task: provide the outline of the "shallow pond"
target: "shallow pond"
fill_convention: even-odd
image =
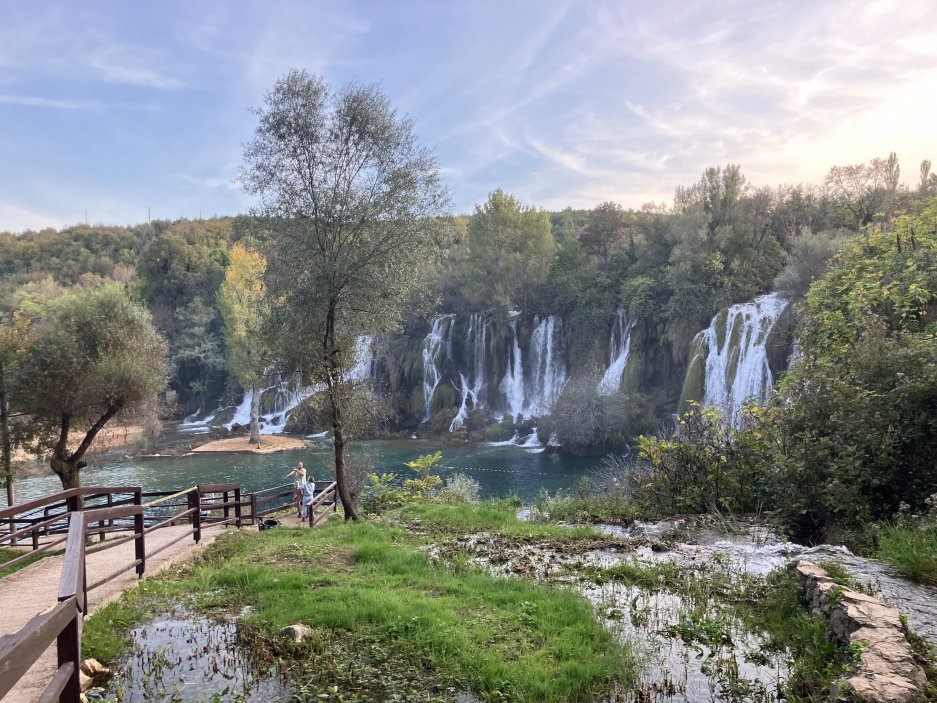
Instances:
[[[264,703],[290,700],[289,691],[285,682],[275,675],[259,675],[245,652],[237,643],[237,627],[234,621],[214,621],[187,613],[159,617],[131,629],[131,644],[127,652],[113,667],[114,674],[104,695],[109,699],[125,703]]]

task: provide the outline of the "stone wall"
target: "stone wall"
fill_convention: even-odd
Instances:
[[[831,693],[831,700],[866,701],[870,703],[913,703],[921,699],[926,680],[925,672],[905,637],[897,609],[886,606],[881,601],[838,584],[820,567],[808,561],[800,560],[793,563],[791,567],[804,587],[807,599],[816,615],[822,615],[828,619],[830,635],[842,643],[859,651],[859,660],[853,671],[834,684]]]

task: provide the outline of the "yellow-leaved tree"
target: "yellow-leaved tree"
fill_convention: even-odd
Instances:
[[[226,359],[230,370],[245,390],[250,389],[252,396],[249,444],[260,444],[259,413],[261,395],[260,384],[263,377],[267,360],[261,329],[267,310],[266,290],[264,280],[266,261],[263,255],[238,243],[231,250],[224,280],[219,291],[219,306],[224,323],[223,331],[226,344]]]

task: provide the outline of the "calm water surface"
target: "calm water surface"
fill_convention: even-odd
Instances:
[[[421,440],[379,440],[353,443],[349,449],[351,461],[367,459],[377,472],[413,475],[403,464],[423,454],[442,451],[443,459],[438,473],[444,478],[455,472],[465,473],[480,483],[483,497],[503,496],[513,492],[526,501],[532,500],[542,489],[553,493],[562,488],[569,488],[598,467],[600,459],[596,457],[573,457],[534,452],[517,446],[493,446],[482,444],[449,446]],[[119,452],[92,456],[81,477],[83,486],[141,486],[144,491],[179,489],[202,483],[240,482],[247,491],[287,483],[286,475],[297,461],[303,461],[310,475],[319,480],[332,480],[334,476],[332,448],[329,444],[323,447],[300,449],[265,455],[233,454],[198,454],[180,457],[151,459],[126,458]],[[23,478],[17,481],[17,500],[21,502],[61,490],[61,483],[55,475]]]

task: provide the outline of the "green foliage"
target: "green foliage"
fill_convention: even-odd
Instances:
[[[747,598],[738,600],[735,606],[736,612],[751,626],[761,630],[768,635],[768,647],[790,651],[794,661],[786,687],[786,700],[807,702],[829,700],[830,685],[850,669],[853,662],[848,648],[839,645],[826,634],[826,622],[813,616],[805,600],[802,588],[793,575],[783,570],[777,570],[766,579],[763,586]]]
[[[82,457],[91,441],[104,424],[117,414],[130,415],[143,412],[155,402],[157,393],[165,386],[165,343],[154,327],[147,311],[130,299],[117,283],[99,289],[67,295],[53,302],[45,313],[33,321],[34,339],[21,359],[21,368],[12,392],[12,407],[28,416],[38,444],[53,451],[52,466],[66,488],[77,486]],[[74,452],[67,449],[68,434],[73,427],[85,435],[82,443]]]
[[[759,512],[772,504],[774,477],[772,469],[778,438],[772,410],[749,406],[743,410],[741,429],[736,429],[725,422],[719,410],[692,403],[689,410],[681,416],[678,431],[671,437],[643,436],[639,438],[640,455],[649,465],[647,472],[634,474],[634,500],[644,515],[670,515],[684,513],[727,512]]]
[[[390,509],[435,499],[439,494],[443,482],[441,478],[432,472],[442,459],[442,452],[420,456],[404,465],[417,473],[417,478],[405,478],[402,484],[397,475],[390,473],[379,474],[375,473],[370,474],[361,499],[362,509],[366,512],[377,514]]]
[[[937,492],[925,499],[925,512],[915,515],[910,515],[909,506],[905,505],[896,522],[883,525],[878,532],[877,556],[893,564],[900,573],[908,578],[921,583],[937,586]]]
[[[787,265],[775,279],[774,287],[777,292],[796,298],[802,297],[807,291],[813,281],[817,280],[828,270],[830,260],[848,238],[851,233],[846,230],[836,230],[814,233],[807,230],[791,242]]]
[[[937,491],[937,329],[933,320],[937,305],[937,235],[932,224],[937,216],[937,199],[932,199],[920,215],[898,218],[891,229],[846,243],[838,256],[836,268],[811,287],[801,309],[802,330],[799,334],[803,356],[783,384],[784,403],[781,417],[790,461],[785,463],[787,492],[778,500],[798,533],[816,538],[834,521],[853,526],[894,515],[902,502],[919,511],[926,497]]]
[[[537,429],[543,439],[548,439],[554,432],[565,451],[572,453],[600,453],[607,451],[623,449],[637,436],[653,430],[656,423],[646,411],[641,398],[620,393],[605,395],[599,393],[594,379],[573,379],[567,383],[548,417],[541,419]]]
[[[433,469],[442,461],[442,453],[438,451],[434,454],[428,454],[406,463],[406,466],[417,473],[418,478],[405,480],[404,487],[406,502],[420,502],[436,495],[443,482],[439,476],[432,473]]]
[[[526,302],[545,279],[554,255],[555,246],[548,214],[523,205],[513,196],[496,188],[485,203],[477,206],[468,226],[467,248],[459,262],[462,268],[458,273],[464,296],[471,309],[482,310],[494,307],[508,308],[514,305],[526,308]]]
[[[211,392],[219,387],[221,373],[224,369],[224,359],[221,339],[217,332],[218,316],[214,307],[204,302],[201,297],[196,297],[176,313],[178,329],[171,342],[170,362],[175,371],[175,379],[194,396],[199,400],[199,408],[208,410],[216,395]]]

